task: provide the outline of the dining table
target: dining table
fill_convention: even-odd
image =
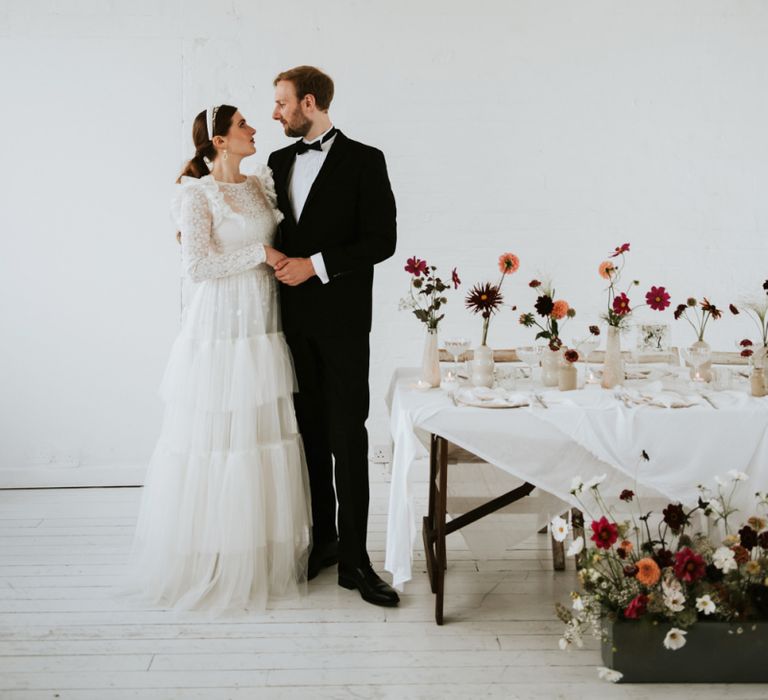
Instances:
[[[421,530],[432,591],[436,594],[436,621],[442,623],[446,558],[444,537],[473,519],[534,494],[545,521],[569,507],[583,509],[590,490],[578,486],[594,479],[605,499],[616,503],[623,489],[639,490],[656,497],[693,508],[703,493],[715,494],[726,487],[733,507],[740,509],[744,520],[754,514],[755,493],[768,491],[768,397],[752,397],[744,373],[730,367],[725,388],[690,381],[687,369],[649,365],[629,374],[623,384],[606,389],[581,369],[576,390],[565,391],[542,385],[540,377],[516,364],[499,370],[493,387],[476,387],[444,365],[441,387],[425,387],[416,368],[398,368],[392,376],[386,398],[393,448],[387,522],[385,569],[392,574],[393,585],[402,591],[413,576],[413,556]],[[457,515],[451,521],[444,510],[450,455],[454,447],[514,477],[519,485],[473,515]],[[426,514],[414,493],[414,484],[426,476],[429,481],[429,501]]]

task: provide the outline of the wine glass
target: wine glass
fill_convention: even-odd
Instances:
[[[690,364],[694,371],[693,383],[703,383],[706,381],[700,371],[701,367],[711,359],[711,349],[707,346],[693,345],[683,351],[684,360]]]
[[[471,341],[469,339],[461,337],[452,338],[446,339],[444,344],[447,352],[454,357],[454,374],[458,377],[458,366],[459,362],[458,358],[467,351],[468,351],[471,345]]]
[[[588,337],[572,338],[572,344],[580,356],[584,361],[584,384],[594,383],[596,381],[589,364],[589,356],[599,347],[599,340],[593,336],[586,336]]]
[[[533,367],[539,364],[543,348],[541,345],[534,345],[530,346],[521,346],[516,348],[516,353],[521,362],[527,366],[529,370],[529,375],[532,383],[533,379]]]

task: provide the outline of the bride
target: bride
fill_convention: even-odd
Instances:
[[[311,520],[305,459],[293,409],[294,372],[280,325],[273,266],[285,256],[271,246],[282,214],[277,208],[271,170],[261,165],[256,175],[241,175],[241,160],[255,153],[254,130],[235,107],[224,104],[198,113],[193,126],[195,154],[180,177],[172,209],[179,228],[184,272],[195,285],[193,297],[184,311],[181,330],[174,344],[160,391],[166,406],[161,434],[149,465],[133,548],[134,574],[145,598],[170,607],[224,610],[264,608],[269,597],[296,594],[305,580]]]

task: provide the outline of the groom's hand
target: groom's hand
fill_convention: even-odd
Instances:
[[[289,286],[296,286],[301,284],[316,274],[312,263],[309,258],[285,258],[275,265],[275,276],[280,282]]]

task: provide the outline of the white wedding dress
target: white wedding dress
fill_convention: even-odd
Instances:
[[[295,380],[292,363],[280,326],[276,283],[272,269],[266,265],[264,245],[271,245],[282,214],[277,209],[271,172],[266,167],[240,184],[217,183],[212,177],[182,178],[171,208],[181,231],[182,255],[186,275],[195,283],[192,297],[183,314],[182,328],[174,344],[160,391],[166,406],[162,431],[149,465],[133,548],[134,588],[140,588],[143,597],[166,606],[227,611],[265,608],[268,598],[296,595],[306,578],[311,519],[306,465],[292,402]]]

